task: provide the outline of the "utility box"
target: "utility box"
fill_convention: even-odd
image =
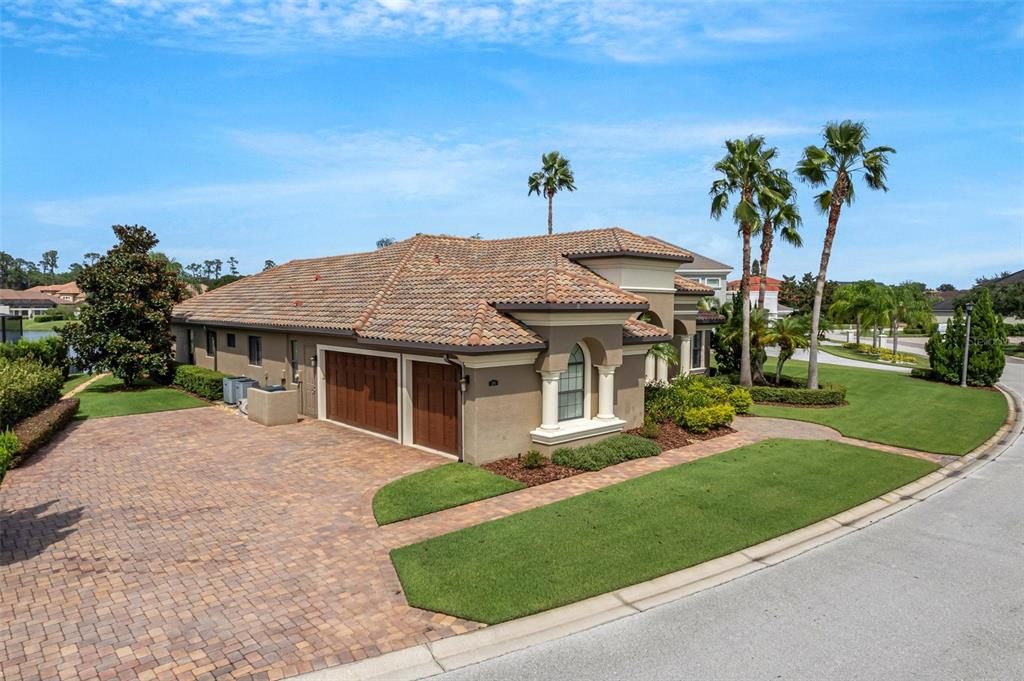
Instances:
[[[257,380],[246,377],[240,377],[235,381],[234,394],[237,403],[239,402],[247,397],[248,391],[251,388],[260,386]]]
[[[240,398],[238,395],[237,382],[245,377],[237,376],[223,378],[223,401],[225,404],[234,405],[238,403]]]
[[[249,419],[266,426],[274,426],[292,424],[298,422],[298,406],[297,391],[280,389],[264,389],[256,387],[252,387],[247,389],[247,413]]]

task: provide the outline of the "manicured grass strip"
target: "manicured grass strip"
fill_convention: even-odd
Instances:
[[[80,399],[80,407],[75,419],[97,418],[183,409],[206,406],[206,402],[173,388],[166,387],[147,382],[139,387],[127,390],[119,379],[108,376],[98,380],[77,395]]]
[[[378,524],[382,525],[435,512],[520,489],[525,485],[475,466],[463,463],[451,463],[409,475],[388,484],[378,490],[373,499],[373,511]]]
[[[1007,404],[1002,394],[996,390],[971,389],[912,378],[902,373],[819,364],[820,381],[846,385],[848,406],[823,409],[756,405],[750,410],[756,415],[808,421],[832,427],[849,437],[941,454],[962,455],[976,448],[998,430],[1007,417]],[[806,363],[791,360],[785,364],[784,373],[796,377],[806,377]],[[774,371],[774,361],[770,361],[770,369]]]
[[[41,322],[30,319],[24,319],[22,329],[26,331],[59,330],[69,322],[66,320],[61,320]]]
[[[66,394],[79,385],[89,380],[92,376],[86,373],[81,373],[77,374],[71,374],[64,383],[62,389],[62,394]]]
[[[894,364],[890,362],[884,362],[875,357],[868,354],[862,353],[839,346],[825,345],[818,346],[822,351],[832,355],[849,359],[870,363],[909,368],[919,367],[926,368],[930,367],[929,361],[927,357],[914,355],[914,363],[906,363]]]
[[[536,509],[472,527],[392,551],[391,555],[410,605],[487,623],[506,621],[631,585],[710,560],[805,526],[883,494],[938,468],[930,462],[831,442],[784,440],[770,440],[668,469]]]

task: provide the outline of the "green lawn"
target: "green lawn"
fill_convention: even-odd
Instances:
[[[148,382],[139,387],[129,390],[125,389],[122,382],[112,376],[106,376],[91,385],[76,396],[80,398],[80,406],[75,418],[80,419],[98,418],[184,409],[205,406],[206,402],[173,388],[161,386]]]
[[[956,386],[913,378],[901,373],[819,364],[820,381],[840,383],[848,387],[848,405],[834,408],[809,408],[754,405],[752,411],[755,415],[788,418],[818,423],[831,427],[850,437],[942,454],[962,455],[980,445],[1002,425],[1007,415],[1007,404],[1002,394],[995,390],[965,389]],[[792,360],[786,363],[784,374],[806,378],[806,363]],[[768,362],[774,371],[774,359]]]
[[[90,379],[92,375],[85,373],[81,373],[77,374],[71,374],[65,382],[63,383],[62,394],[66,394],[71,390]]]
[[[884,362],[875,357],[839,346],[827,345],[819,345],[820,349],[825,352],[836,356],[866,362],[894,366],[889,362]],[[909,368],[917,367],[924,368],[930,368],[928,357],[914,355],[914,363],[894,365]]]
[[[382,525],[434,512],[522,489],[525,485],[475,466],[463,463],[451,463],[409,475],[388,484],[378,490],[373,499],[373,512],[378,523]]]
[[[926,461],[831,442],[770,440],[654,473],[522,513],[472,527],[392,551],[391,555],[410,605],[491,624],[535,613],[644,581],[716,558],[805,526],[869,500],[935,470],[938,466]]]
[[[27,318],[23,320],[23,331],[57,330],[63,327],[69,321],[63,320],[40,322]]]

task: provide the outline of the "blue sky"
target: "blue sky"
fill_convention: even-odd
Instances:
[[[4,0],[2,23],[2,197],[0,249],[31,259],[55,247],[63,265],[110,246],[112,223],[143,223],[159,234],[162,250],[184,262],[236,256],[244,272],[261,268],[263,262],[371,249],[378,236],[404,237],[420,232],[493,237],[543,233],[547,224],[544,201],[526,194],[526,179],[545,150],[558,149],[572,160],[579,191],[555,197],[556,230],[619,225],[737,264],[740,246],[733,224],[709,220],[707,192],[724,138],[759,132],[780,148],[782,165],[790,169],[827,120],[847,117],[866,121],[874,143],[895,146],[887,195],[864,189],[842,219],[830,271],[835,279],[873,278],[967,285],[983,273],[1024,267],[1024,3],[840,3],[491,2],[170,0],[61,1]],[[805,248],[776,247],[772,274],[816,271],[825,219],[812,208],[813,189],[801,185]]]

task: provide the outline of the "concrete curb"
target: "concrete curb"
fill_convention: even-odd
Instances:
[[[998,458],[1022,434],[1021,397],[1002,385],[997,385],[1009,404],[1007,420],[993,436],[976,449],[944,467],[898,489],[811,525],[722,557],[641,583],[537,614],[345,665],[293,677],[305,681],[340,681],[382,679],[401,681],[423,678],[475,664],[542,643],[554,640],[668,603],[770,567],[871,525],[920,502],[960,481],[972,472]]]

